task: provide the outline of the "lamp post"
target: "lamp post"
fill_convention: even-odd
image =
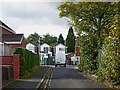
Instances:
[[[41,58],[40,53],[40,39],[41,41],[40,36],[38,42],[39,42],[38,49],[39,61],[39,67],[40,65]]]
[[[39,42],[38,48],[39,46],[38,50],[39,54],[38,52],[39,56],[39,66],[40,64],[41,59],[40,48],[40,42],[42,41],[40,41],[42,37],[44,35],[38,35],[41,36],[41,37],[39,37],[38,43]]]

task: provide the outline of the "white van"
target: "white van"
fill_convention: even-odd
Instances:
[[[60,52],[56,54],[55,61],[55,67],[57,67],[57,65],[64,65],[66,68],[66,63],[65,54]]]
[[[55,46],[55,67],[57,67],[57,65],[64,65],[66,68],[66,60],[65,53],[66,47],[62,44],[57,44],[59,45]]]

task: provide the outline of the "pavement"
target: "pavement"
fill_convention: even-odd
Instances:
[[[45,74],[49,68],[50,67],[42,67],[41,69],[37,70],[36,74],[31,78],[25,79],[20,79],[20,80],[15,82],[12,86],[9,87],[9,89],[30,89],[31,90],[36,88],[37,86],[41,81]]]

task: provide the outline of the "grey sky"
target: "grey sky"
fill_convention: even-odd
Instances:
[[[0,11],[1,20],[5,23],[15,31],[17,32],[15,33],[24,33],[26,37],[31,34],[35,32],[36,32],[41,35],[49,33],[53,35],[58,37],[60,33],[62,33],[65,39],[67,35],[69,27],[67,24],[68,24],[65,18],[59,18],[59,12],[56,7],[60,5],[60,2],[8,2],[10,3],[6,2],[4,3],[0,3],[1,5]]]

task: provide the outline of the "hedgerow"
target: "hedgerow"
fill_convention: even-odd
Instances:
[[[120,30],[119,23],[117,19],[118,19],[117,14],[115,18],[117,18],[111,27],[111,29],[109,33],[109,37],[105,38],[104,45],[103,44],[104,55],[103,53],[102,57],[99,58],[99,65],[98,78],[99,81],[103,81],[111,84],[112,85],[119,85],[120,83]]]
[[[32,53],[32,52],[27,50],[27,49],[19,47],[18,48],[14,48],[13,53],[14,54],[19,54],[20,56],[20,76],[23,76],[24,75],[32,69],[30,68],[32,68],[37,65],[39,65],[39,55],[37,54]]]
[[[82,71],[83,71],[87,73],[94,73],[97,69],[98,65],[96,64],[98,64],[97,59],[98,52],[97,47],[97,40],[93,37],[95,36],[89,35],[90,36],[86,35],[82,35],[80,38],[80,53],[81,67]]]

